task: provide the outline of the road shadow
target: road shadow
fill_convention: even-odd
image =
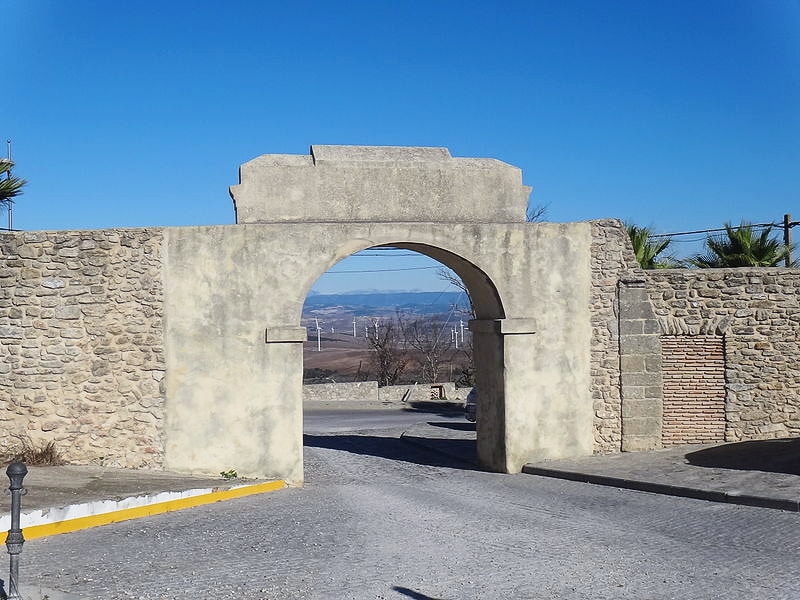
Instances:
[[[476,423],[472,422],[427,422],[429,426],[458,431],[476,431]]]
[[[393,586],[393,590],[414,600],[442,600],[440,599],[429,596],[408,588],[400,586]]]
[[[421,438],[412,436],[403,436],[402,438],[347,434],[334,435],[303,434],[304,446],[331,449],[413,463],[423,465],[472,470],[478,470],[476,456],[475,442],[470,440]]]
[[[406,404],[403,408],[404,411],[422,413],[432,413],[438,416],[447,417],[464,413],[464,409],[463,404],[457,404],[450,402],[424,401],[413,401]]]
[[[686,458],[690,464],[698,466],[740,470],[760,471],[800,475],[800,438],[749,441],[726,444],[709,448],[686,454]]]

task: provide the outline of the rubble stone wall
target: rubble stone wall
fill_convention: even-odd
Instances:
[[[303,386],[303,398],[304,402],[378,402],[378,388],[377,381],[360,382],[325,383],[317,384],[307,384]]]
[[[800,435],[800,298],[800,270],[782,268],[734,269],[659,270],[648,272],[648,291],[664,336],[692,336],[723,335],[725,354],[725,441],[779,438]]]
[[[162,231],[158,229],[112,230],[12,233],[0,235],[0,451],[15,448],[27,440],[37,447],[52,441],[68,460],[126,467],[161,467],[163,457],[164,390],[162,384],[165,374],[163,347],[163,286],[161,270]]]
[[[595,440],[594,449],[596,453],[620,452],[622,443],[622,410],[620,354],[619,298],[618,291],[622,274],[632,271],[640,271],[625,230],[620,221],[608,219],[592,221],[591,265],[592,269],[591,310],[592,339],[591,346],[591,394],[593,403]]]

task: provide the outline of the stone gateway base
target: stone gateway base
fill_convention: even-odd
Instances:
[[[388,245],[423,252],[453,269],[469,289],[476,311],[473,330],[479,394],[478,455],[485,468],[517,473],[527,461],[658,447],[698,439],[759,439],[800,434],[800,271],[787,269],[677,270],[645,273],[637,267],[623,226],[616,220],[561,224],[524,222],[528,192],[518,169],[494,160],[452,158],[445,148],[314,147],[309,156],[265,155],[242,166],[240,184],[232,188],[238,224],[229,226],[0,233],[0,444],[8,449],[29,438],[36,445],[53,440],[71,462],[209,473],[232,469],[243,475],[302,481],[302,305],[315,280],[340,260],[361,249]],[[706,386],[712,391],[700,402],[689,392]]]

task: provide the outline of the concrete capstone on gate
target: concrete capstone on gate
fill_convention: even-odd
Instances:
[[[230,187],[238,223],[299,222],[402,222],[474,223],[524,222],[530,187],[523,185],[521,169],[493,159],[453,158],[446,148],[341,146],[322,146],[314,145],[309,156],[283,155],[263,155],[240,166],[240,184]]]

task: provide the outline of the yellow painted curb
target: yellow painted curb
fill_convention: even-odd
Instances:
[[[24,538],[28,540],[81,530],[103,525],[150,516],[184,509],[236,498],[268,492],[287,487],[286,481],[277,480],[253,485],[245,485],[233,488],[215,491],[204,494],[125,509],[118,510],[72,519],[26,527],[22,530]],[[3,532],[0,536],[0,543],[4,543],[8,532]]]

